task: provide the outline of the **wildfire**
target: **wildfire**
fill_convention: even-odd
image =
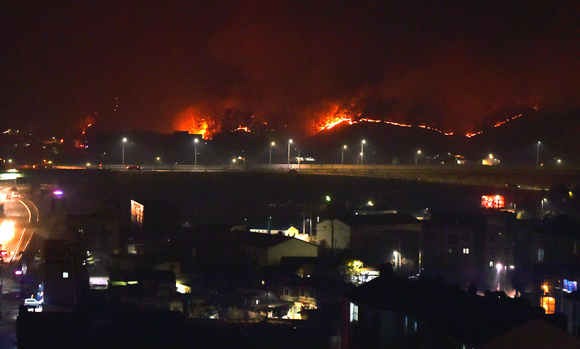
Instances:
[[[250,128],[246,126],[241,126],[241,125],[236,128],[237,129],[232,130],[232,132],[240,131],[251,132],[251,129]]]
[[[345,122],[350,123],[348,124],[353,124],[354,116],[346,110],[340,108],[338,105],[334,104],[330,106],[330,111],[323,117],[324,121],[320,125],[318,128],[318,132],[326,129],[330,129],[336,126]]]
[[[178,114],[175,120],[176,129],[178,130],[187,131],[192,134],[201,134],[202,138],[206,140],[211,139],[215,133],[219,132],[219,123],[217,122],[218,116],[213,110],[199,106],[191,106]]]
[[[362,122],[375,123],[383,123],[395,126],[408,128],[417,127],[435,131],[447,136],[453,135],[453,132],[444,132],[436,128],[424,125],[419,125],[415,126],[410,124],[406,124],[392,121],[379,119],[365,118],[356,119],[353,115],[347,112],[343,111],[339,112],[338,111],[332,115],[328,115],[326,120],[319,126],[317,131],[328,130],[338,125],[343,123],[347,123],[351,125]]]

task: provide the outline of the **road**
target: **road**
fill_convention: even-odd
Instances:
[[[13,197],[13,186],[1,186],[0,191],[0,202],[4,207],[4,217],[0,219],[0,237],[3,250],[9,251],[9,255],[4,258],[4,262],[0,267],[0,287],[2,294],[0,300],[0,348],[16,348],[15,340],[16,336],[15,325],[19,305],[22,304],[21,285],[13,274],[15,269],[23,269],[19,260],[22,252],[26,250],[37,231],[40,218],[39,212],[35,205],[22,194]]]
[[[38,223],[40,218],[38,210],[34,204],[23,195],[18,198],[6,198],[12,195],[12,191],[8,188],[2,188],[0,192],[1,201],[4,206],[4,212],[5,216],[0,227],[0,241],[3,250],[9,251],[10,255],[8,259],[5,259],[5,262],[16,262],[19,257],[21,252],[25,250],[36,232]]]

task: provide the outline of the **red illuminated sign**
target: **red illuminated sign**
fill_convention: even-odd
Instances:
[[[481,202],[483,207],[490,208],[496,208],[494,209],[506,207],[505,206],[505,200],[503,196],[496,195],[490,196],[492,195],[484,195]]]

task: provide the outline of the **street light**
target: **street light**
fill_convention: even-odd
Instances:
[[[288,144],[288,168],[290,168],[290,147],[293,141],[292,139],[289,139]]]
[[[125,163],[125,143],[127,142],[127,138],[123,138],[122,141],[122,164],[124,167]]]
[[[344,162],[344,152],[347,148],[346,144],[345,146],[344,144],[341,154],[342,152],[341,157],[341,163],[343,166]]]
[[[333,256],[335,256],[335,246],[334,227],[334,217],[331,205],[331,197],[327,195],[326,196],[325,198],[328,203],[330,209],[330,213],[331,233],[331,251]]]
[[[197,148],[198,140],[196,137],[194,140],[194,146],[195,156],[194,165],[197,166]]]
[[[536,166],[539,166],[539,154],[540,146],[541,142],[539,140],[537,143],[537,153],[536,162]]]
[[[275,142],[271,142],[270,149],[270,153],[269,160],[270,166],[272,163],[272,147],[276,146],[275,145]]]
[[[415,166],[419,165],[418,164],[418,157],[421,153],[421,150],[418,150],[415,155]]]
[[[399,271],[400,273],[401,265],[401,255],[398,251],[394,251],[393,254],[395,262],[395,271]]]
[[[364,149],[364,144],[367,142],[364,140],[362,140],[361,145],[361,165],[363,165]]]
[[[545,198],[544,197],[541,201],[541,211],[543,215],[544,209],[544,203],[548,200]]]

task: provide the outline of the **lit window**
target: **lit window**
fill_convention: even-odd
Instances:
[[[493,261],[490,261],[489,264],[490,267],[493,267],[494,265]]]
[[[541,298],[542,306],[547,314],[554,314],[555,312],[555,297],[545,296]]]
[[[463,254],[469,254],[470,253],[469,248],[463,248]]]
[[[549,286],[547,284],[543,284],[545,285],[542,285],[542,289],[544,292],[544,294],[548,294],[549,292]]]
[[[358,306],[352,303],[350,303],[350,321],[358,321]]]
[[[62,276],[63,274],[63,278],[68,278],[69,277],[69,273],[67,272],[63,272]]]
[[[538,248],[538,262],[543,262],[544,260],[544,249],[542,248]]]

